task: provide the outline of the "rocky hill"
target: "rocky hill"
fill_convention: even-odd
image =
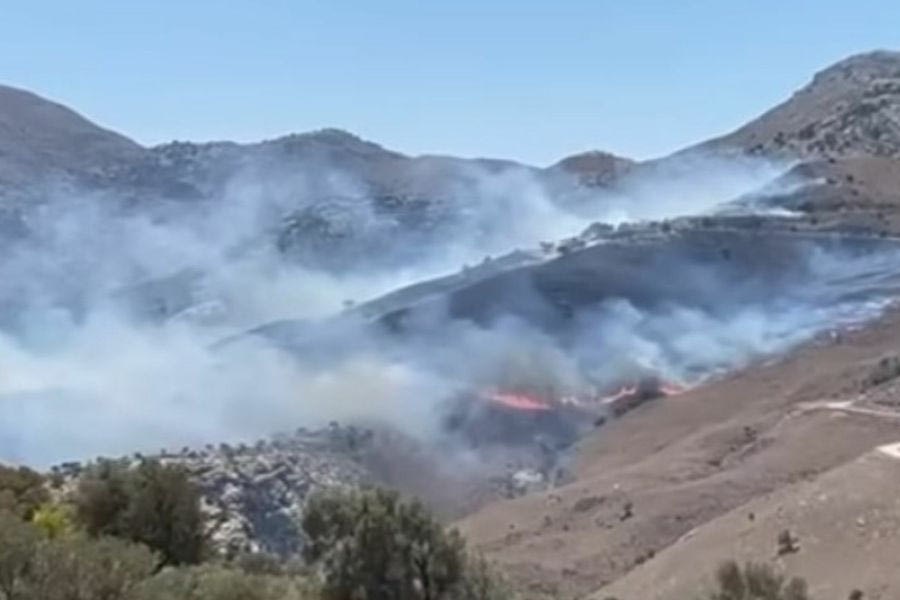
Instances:
[[[142,158],[147,151],[129,138],[97,126],[67,107],[44,99],[30,92],[0,85],[0,196],[28,196],[30,192],[25,187],[47,179],[63,181],[74,180],[87,180],[103,172]]]
[[[85,196],[102,197],[106,205],[127,211],[144,210],[161,218],[177,220],[186,208],[208,205],[211,211],[227,202],[252,200],[262,209],[268,241],[290,258],[326,268],[344,268],[367,261],[395,264],[420,253],[418,247],[458,233],[461,227],[480,231],[490,225],[480,221],[479,201],[486,181],[502,177],[547,179],[540,170],[510,161],[431,156],[406,156],[338,129],[326,129],[249,144],[175,142],[147,148],[94,124],[69,109],[31,93],[8,87],[0,87],[0,223],[6,239],[26,233],[34,206],[51,201]]]
[[[582,185],[593,187],[610,186],[630,171],[636,165],[635,161],[606,152],[595,150],[569,156],[549,167],[548,171],[554,171],[574,174]]]
[[[176,142],[148,149],[94,125],[65,108],[18,89],[0,88],[0,241],[28,234],[30,209],[59,195],[89,191],[125,211],[174,207],[211,206],[231,195],[254,197],[267,209],[266,240],[286,257],[339,271],[348,265],[401,264],[441,239],[478,228],[486,175],[492,184],[525,178],[530,186],[511,187],[513,194],[581,188],[614,190],[690,155],[744,154],[795,161],[793,168],[750,199],[779,214],[704,216],[619,228],[600,223],[561,244],[548,243],[543,256],[516,253],[433,282],[424,282],[359,306],[355,312],[402,329],[409,304],[490,325],[514,313],[549,328],[575,324],[567,333],[589,329],[573,318],[577,310],[609,297],[638,299],[632,305],[668,308],[665,295],[703,306],[721,296],[746,300],[748,273],[765,283],[756,295],[776,298],[788,288],[801,297],[812,287],[785,266],[794,253],[783,240],[846,238],[881,245],[900,235],[900,53],[876,52],[852,57],[820,72],[789,100],[733,132],[658,161],[639,164],[600,151],[575,155],[543,171],[506,161],[406,156],[333,128],[251,144]],[[900,316],[891,311],[873,326],[826,329],[792,355],[717,377],[683,393],[659,396],[608,422],[575,446],[576,478],[551,478],[528,460],[498,462],[472,480],[457,475],[438,448],[394,447],[389,453],[343,428],[298,433],[248,446],[222,446],[162,453],[162,459],[184,465],[201,486],[218,547],[226,553],[250,549],[292,554],[300,543],[292,526],[309,493],[319,487],[380,482],[446,502],[444,514],[473,511],[458,523],[475,545],[504,566],[533,597],[634,596],[694,589],[702,576],[694,557],[770,559],[808,576],[818,592],[844,598],[855,585],[872,598],[896,598],[896,570],[867,570],[870,557],[893,552],[900,507],[890,496],[896,449],[898,430],[896,369]],[[672,258],[694,254],[697,247],[725,276],[726,286],[708,291]],[[860,299],[895,276],[874,269],[840,280],[857,284],[852,296]],[[800,536],[799,551],[779,557],[774,537],[787,526]],[[850,539],[857,553],[847,561],[835,544]],[[534,281],[551,304],[531,304]],[[162,279],[171,297],[187,284]],[[644,252],[656,245],[663,260],[649,263]],[[59,472],[71,479],[81,467],[67,464]],[[468,505],[472,485],[484,496]]]
[[[809,580],[814,597],[894,598],[900,583],[881,557],[890,552],[899,507],[881,481],[896,469],[898,387],[893,375],[874,377],[897,351],[898,313],[893,312],[870,327],[850,332],[833,332],[783,360],[762,363],[654,405],[644,405],[583,440],[577,452],[579,468],[575,482],[544,493],[487,506],[460,522],[464,532],[538,598],[679,598],[709,583],[718,562],[727,559],[762,561]],[[792,98],[732,133],[692,147],[670,157],[632,167],[624,179],[697,154],[751,154],[794,161],[795,167],[759,194],[775,207],[795,213],[782,224],[795,231],[807,229],[890,237],[900,233],[900,52],[876,52],[852,57],[822,71]],[[702,218],[711,227],[766,228],[778,224],[778,219]],[[786,529],[798,539],[798,550],[779,555],[778,536]],[[849,596],[855,588],[864,595]]]
[[[184,468],[200,489],[210,542],[216,552],[224,556],[258,552],[287,557],[295,555],[304,541],[297,525],[309,494],[326,488],[357,487],[376,482],[376,477],[359,459],[370,438],[365,433],[354,428],[335,426],[315,431],[301,430],[248,444],[211,444],[201,448],[184,448],[179,451],[164,450],[154,457],[166,464],[175,464]],[[59,493],[62,497],[74,489],[85,467],[81,462],[68,462],[53,467],[51,473],[60,482]]]
[[[799,157],[900,156],[900,52],[876,51],[847,58],[817,73],[811,83],[794,93],[791,98],[733,132],[702,144],[692,149],[706,151],[740,150],[755,154],[784,155]]]
[[[895,472],[894,459],[875,448],[898,440],[896,408],[885,404],[887,397],[897,399],[896,379],[872,378],[883,358],[896,354],[900,317],[895,311],[877,324],[864,329],[821,338],[792,356],[756,366],[675,397],[642,406],[580,443],[575,482],[553,490],[489,506],[461,522],[464,533],[491,557],[502,562],[529,590],[531,597],[576,598],[595,592],[594,598],[679,598],[678,593],[708,579],[719,562],[726,559],[780,561],[781,568],[796,567],[824,597],[846,598],[853,587],[862,587],[871,598],[891,599],[900,585],[894,568],[883,570],[860,556],[839,568],[850,547],[873,557],[883,540],[892,540],[900,506],[878,482],[881,473]],[[799,537],[799,553],[778,557],[777,536],[783,528]],[[870,454],[876,454],[846,471],[841,466]],[[825,543],[842,538],[843,547]]]
[[[776,563],[780,569],[803,577],[811,583],[811,595],[815,598],[850,598],[854,589],[863,592],[863,598],[889,598],[888,591],[897,589],[898,579],[895,570],[882,559],[897,553],[897,537],[889,533],[896,526],[898,515],[894,483],[900,470],[900,462],[892,446],[886,446],[866,453],[815,478],[806,478],[759,497],[689,532],[657,557],[638,566],[625,577],[591,598],[601,600],[611,596],[655,600],[692,596],[695,590],[709,586],[712,573],[695,568],[697,564],[714,565],[724,556],[739,556],[746,560]],[[785,531],[793,542],[790,546],[784,543]]]

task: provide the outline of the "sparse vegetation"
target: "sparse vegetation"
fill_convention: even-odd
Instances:
[[[788,530],[786,529],[781,531],[777,539],[777,554],[781,556],[798,552],[799,550],[798,539]]]
[[[708,596],[709,600],[810,600],[805,580],[798,578],[787,580],[766,564],[754,563],[747,563],[742,567],[732,560],[722,564],[716,572],[716,589]]]
[[[514,596],[485,558],[469,552],[459,532],[445,529],[419,501],[401,499],[398,493],[381,489],[362,491],[330,490],[312,496],[300,523],[308,539],[303,554],[308,564],[297,566],[271,555],[249,554],[226,563],[216,561],[199,564],[203,558],[202,516],[197,492],[180,469],[143,459],[135,465],[124,461],[101,461],[87,468],[74,496],[74,506],[48,501],[36,505],[35,482],[43,480],[36,474],[5,471],[9,483],[4,497],[13,509],[0,510],[0,600],[402,600],[505,600]],[[787,579],[767,565],[752,563],[741,566],[731,560],[718,568],[715,589],[707,595],[708,600],[810,600],[804,579]],[[797,552],[797,540],[788,529],[778,535],[778,554]],[[849,598],[861,600],[861,592],[854,589]],[[639,558],[638,564],[653,557],[652,551]],[[626,502],[625,513],[634,511],[630,502]]]
[[[871,371],[864,382],[863,389],[877,386],[900,377],[900,356],[883,357]]]

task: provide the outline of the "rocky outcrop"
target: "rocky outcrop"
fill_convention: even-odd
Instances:
[[[182,466],[201,490],[203,511],[208,515],[208,532],[214,551],[225,556],[261,552],[287,557],[296,554],[303,546],[303,537],[299,527],[299,520],[309,495],[321,489],[359,486],[373,482],[373,477],[359,459],[372,435],[352,427],[333,426],[319,431],[298,430],[249,445],[208,445],[201,449],[184,448],[177,452],[164,451],[154,457],[164,463]],[[72,492],[85,466],[73,461],[52,468],[61,495]]]
[[[160,458],[165,462],[182,465],[191,475],[202,491],[204,511],[208,514],[211,540],[218,551],[226,555],[248,552],[264,552],[285,556],[296,554],[304,544],[298,522],[308,497],[317,490],[338,487],[356,487],[372,481],[372,477],[358,460],[358,453],[366,442],[367,437],[354,428],[334,426],[314,433],[303,430],[261,441],[253,445],[230,445],[208,446],[202,450],[185,450],[176,454],[165,454]]]
[[[791,98],[735,131],[695,147],[691,150],[724,150],[735,149],[755,154],[806,157],[879,156],[900,157],[900,52],[879,51],[850,57],[816,74],[811,83],[795,93]]]
[[[299,524],[308,497],[319,490],[384,485],[421,499],[438,513],[449,518],[465,514],[485,503],[502,498],[511,498],[549,489],[572,479],[566,465],[566,448],[551,448],[538,440],[518,446],[496,446],[481,449],[469,448],[466,453],[481,452],[477,469],[469,463],[454,463],[454,453],[461,449],[457,445],[429,445],[393,431],[366,429],[333,423],[326,428],[315,430],[300,429],[248,444],[221,444],[175,451],[163,450],[154,456],[135,455],[126,459],[135,463],[147,457],[183,467],[201,491],[202,508],[207,517],[207,530],[213,550],[221,556],[231,557],[249,553],[266,553],[288,558],[298,554],[305,543]],[[71,461],[51,468],[54,496],[64,500],[73,494],[86,465]]]

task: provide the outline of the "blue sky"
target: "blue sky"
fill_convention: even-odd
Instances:
[[[95,121],[149,144],[177,139],[250,141],[329,126],[340,127],[403,152],[505,157],[545,165],[568,154],[596,147],[639,158],[661,155],[698,140],[727,131],[788,96],[819,69],[847,55],[876,48],[900,49],[900,3],[895,0],[667,1],[532,1],[294,0],[72,1],[6,0],[0,13],[0,82],[27,88],[69,105]]]

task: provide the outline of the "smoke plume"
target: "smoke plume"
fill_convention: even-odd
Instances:
[[[337,167],[309,169],[278,180],[255,178],[253,169],[238,173],[214,200],[193,204],[158,198],[137,206],[91,190],[70,190],[24,210],[28,235],[5,243],[0,285],[0,459],[45,465],[58,461],[219,441],[248,441],[287,427],[320,425],[332,420],[382,421],[422,438],[439,435],[438,405],[449,396],[483,386],[539,386],[562,390],[604,389],[647,371],[675,380],[692,380],[787,348],[836,323],[862,318],[882,306],[884,281],[851,279],[861,273],[882,273],[887,265],[869,254],[851,257],[842,251],[806,249],[790,271],[801,275],[787,288],[714,301],[732,282],[716,269],[690,264],[697,293],[668,298],[662,285],[658,302],[648,304],[622,293],[596,297],[558,327],[514,310],[483,320],[453,313],[451,297],[432,298],[414,310],[416,326],[399,334],[346,308],[409,284],[457,272],[463,265],[576,234],[595,220],[614,223],[707,212],[770,181],[777,166],[716,160],[636,175],[614,191],[556,190],[527,169],[488,170],[469,165],[435,195],[438,213],[433,228],[404,234],[404,225],[372,208],[365,185]],[[342,251],[352,258],[338,266],[305,250],[300,261],[273,241],[300,211],[321,209],[323,202],[336,206]],[[301,345],[272,343],[272,336],[243,336],[248,329],[284,321],[304,332]],[[521,289],[519,298],[552,313],[560,308],[542,290]],[[850,280],[855,294],[839,283]]]

